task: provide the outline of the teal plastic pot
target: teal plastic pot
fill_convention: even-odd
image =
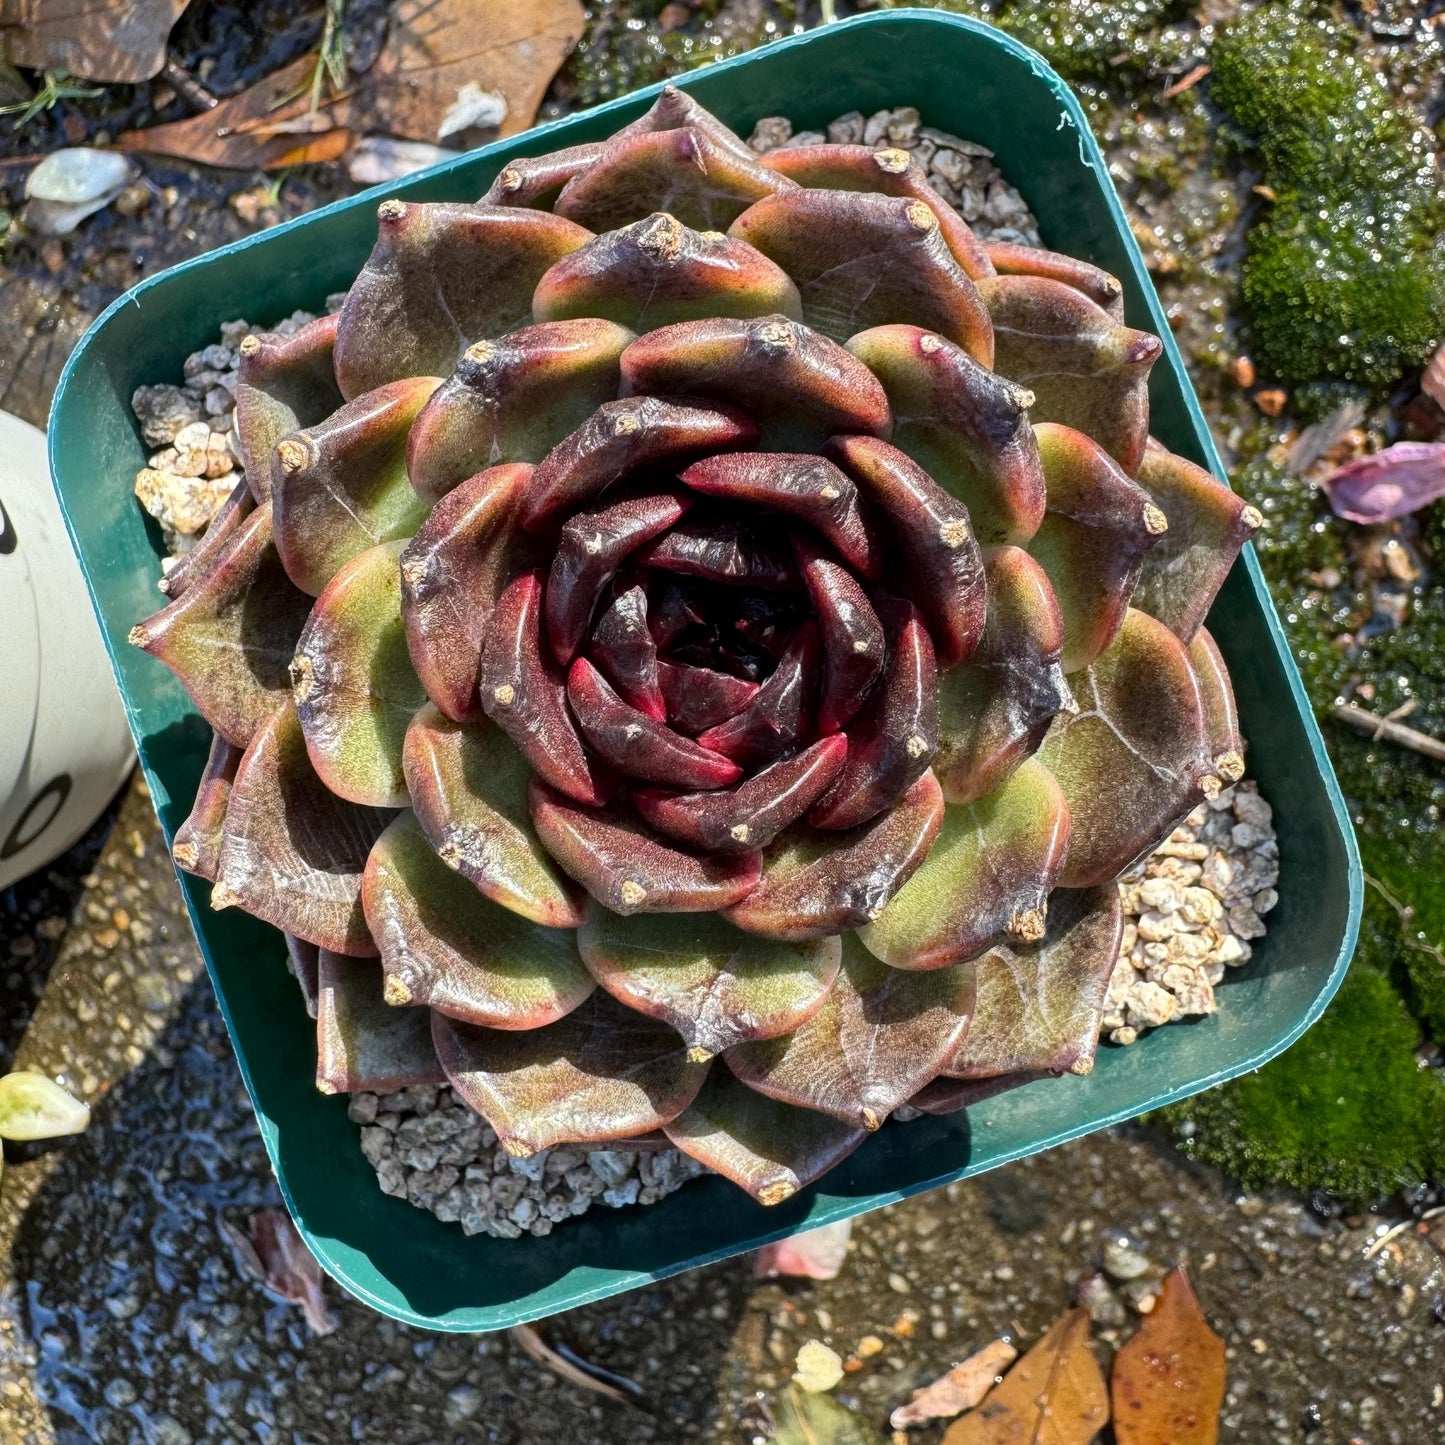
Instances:
[[[379,1310],[408,1322],[454,1331],[489,1331],[598,1299],[1032,1154],[1259,1067],[1315,1021],[1340,982],[1355,941],[1363,880],[1343,802],[1255,560],[1247,548],[1208,618],[1233,673],[1253,775],[1274,807],[1281,851],[1280,900],[1250,965],[1226,985],[1219,1014],[1158,1032],[1131,1049],[1104,1048],[1091,1075],[1043,1081],[996,1097],[961,1114],[884,1128],[820,1183],[769,1210],[720,1178],[701,1181],[647,1209],[596,1209],[545,1238],[472,1238],[378,1189],[342,1100],[312,1088],[313,1031],[286,970],[280,934],[234,910],[211,912],[205,884],[181,875],[191,914],[285,1200],[310,1248],[341,1285]],[[474,200],[509,158],[604,137],[647,108],[651,89],[529,133],[207,255],[146,281],[109,308],[78,346],[59,384],[50,431],[54,478],[112,658],[158,813],[168,838],[189,810],[210,734],[168,671],[125,642],[129,628],[157,607],[158,540],[131,496],[131,479],[145,457],[128,401],[136,385],[179,376],[183,357],[213,340],[221,322],[241,315],[259,322],[322,306],[326,294],[346,287],[370,252],[380,198]],[[1152,375],[1154,431],[1167,446],[1225,475],[1084,113],[1065,85],[1034,53],[983,24],[932,12],[886,12],[822,28],[697,72],[679,82],[744,135],[762,115],[787,114],[798,127],[820,128],[839,113],[914,103],[931,124],[987,144],[1039,219],[1045,243],[1104,266],[1124,281],[1129,322],[1164,337],[1165,356]]]

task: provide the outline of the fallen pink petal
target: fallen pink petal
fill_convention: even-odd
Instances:
[[[1345,465],[1321,481],[1333,511],[1342,518],[1367,525],[1398,519],[1414,512],[1445,495],[1445,443],[1401,442]]]
[[[843,1265],[851,1232],[851,1220],[844,1220],[806,1231],[760,1249],[755,1256],[754,1277],[760,1279],[788,1276],[829,1281],[837,1276]]]

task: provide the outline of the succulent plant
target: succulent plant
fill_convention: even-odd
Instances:
[[[133,639],[175,671],[216,733],[211,760],[174,852],[179,865],[213,881],[212,906],[237,905],[284,930],[318,1022],[318,1087],[329,1092],[447,1079],[518,1157],[561,1143],[670,1142],[773,1204],[839,1162],[902,1104],[943,1111],[1021,1074],[1088,1070],[1121,927],[1115,878],[1243,765],[1229,677],[1201,619],[1260,514],[1148,435],[1147,379],[1162,342],[1123,323],[1120,283],[1089,264],[1046,251],[983,246],[901,151],[825,144],[756,155],[686,94],[670,91],[607,142],[509,163],[477,205],[383,201],[377,244],[337,316],[243,345],[236,417],[249,487]]]

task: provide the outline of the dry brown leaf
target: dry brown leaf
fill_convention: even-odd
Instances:
[[[950,1419],[977,1406],[994,1386],[998,1376],[1014,1362],[1018,1352],[1010,1342],[1000,1339],[989,1344],[928,1385],[914,1391],[909,1401],[892,1412],[889,1423],[894,1430],[900,1430],[935,1419]]]
[[[1089,1445],[1109,1419],[1109,1404],[1103,1376],[1089,1348],[1089,1316],[1082,1307],[1065,1314],[1017,1364],[976,1410],[953,1423],[945,1435],[943,1445]]]
[[[39,70],[62,71],[73,76],[100,82],[135,83],[154,77],[164,66],[168,34],[190,0],[72,0],[0,0],[0,50],[10,62]]]
[[[320,1266],[302,1240],[293,1221],[284,1209],[268,1207],[256,1210],[247,1221],[248,1233],[226,1220],[221,1220],[221,1230],[231,1244],[242,1272],[250,1275],[281,1299],[300,1305],[310,1328],[318,1336],[334,1332],[339,1325],[326,1306]]]
[[[1214,1445],[1218,1432],[1218,1417],[1225,1391],[1225,1343],[1209,1326],[1181,1266],[1165,1277],[1157,1302],[1134,1336],[1119,1349],[1114,1361],[1111,1384],[1117,1445],[1155,1445],[1166,1440],[1172,1445]]]
[[[511,1327],[509,1334],[527,1355],[562,1379],[582,1388],[623,1404],[639,1405],[645,1402],[642,1391],[635,1383],[580,1358],[570,1351],[565,1354],[546,1342],[534,1324],[522,1324]]]
[[[506,136],[529,127],[551,79],[581,34],[584,17],[579,0],[395,0],[386,44],[375,64],[347,90],[324,97],[316,112],[311,112],[309,90],[315,57],[304,57],[206,112],[188,119],[122,134],[116,144],[127,149],[174,155],[216,166],[274,169],[305,162],[336,159],[362,134],[383,133],[431,143],[465,85],[504,96],[508,109],[498,134]]]

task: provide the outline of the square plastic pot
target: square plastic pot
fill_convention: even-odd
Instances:
[[[321,1264],[353,1294],[394,1318],[449,1331],[489,1331],[595,1300],[1038,1152],[1259,1067],[1317,1019],[1341,980],[1355,941],[1363,880],[1343,802],[1255,559],[1246,548],[1208,620],[1232,668],[1253,776],[1274,808],[1281,853],[1280,900],[1251,963],[1227,984],[1219,1014],[1159,1031],[1131,1049],[1103,1047],[1091,1075],[1032,1083],[953,1116],[886,1127],[820,1182],[781,1206],[766,1210],[722,1179],[700,1180],[649,1209],[595,1209],[544,1238],[472,1238],[378,1189],[341,1098],[321,1096],[312,1085],[313,1032],[285,966],[280,934],[234,910],[211,912],[206,883],[180,875],[195,926],[286,1203]],[[214,340],[220,322],[241,316],[263,324],[347,287],[372,247],[380,198],[475,200],[509,158],[604,137],[645,110],[656,90],[646,90],[312,214],[149,279],[108,309],[75,350],[59,386],[50,429],[53,474],[108,646],[159,816],[168,838],[187,814],[207,751],[208,731],[169,672],[126,642],[128,628],[158,607],[158,539],[131,495],[131,479],[146,459],[128,403],[136,385],[178,378],[184,356]],[[760,116],[785,113],[798,127],[819,128],[842,112],[915,104],[930,124],[989,145],[1038,218],[1045,243],[1106,267],[1124,282],[1129,322],[1164,337],[1165,356],[1152,375],[1154,431],[1169,447],[1225,475],[1083,110],[1060,79],[1032,52],[983,24],[934,12],[885,12],[812,31],[697,72],[678,82],[745,136]]]

